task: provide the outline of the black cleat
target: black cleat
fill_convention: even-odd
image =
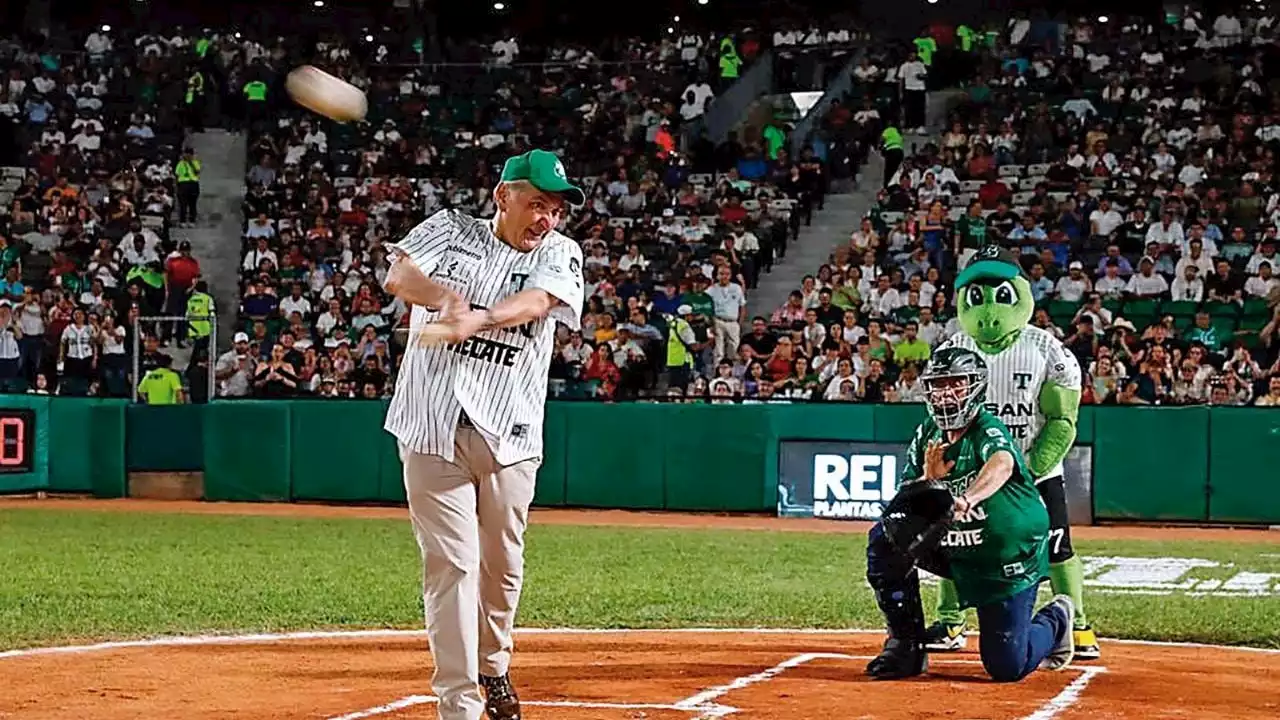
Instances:
[[[921,642],[904,640],[890,637],[886,642],[880,654],[867,665],[866,673],[873,678],[879,680],[902,679],[913,677],[925,672],[928,665],[928,657]]]
[[[486,701],[486,714],[490,720],[521,720],[521,713],[520,702],[507,674],[497,677],[488,676],[481,674],[479,678],[479,683],[484,690]]]

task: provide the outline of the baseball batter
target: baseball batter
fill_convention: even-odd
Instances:
[[[412,525],[423,559],[423,593],[427,632],[436,667],[432,682],[442,720],[518,720],[521,716],[518,698],[508,676],[514,621],[523,580],[523,537],[542,454],[543,415],[556,320],[578,330],[583,299],[582,256],[579,244],[556,231],[570,204],[582,205],[585,194],[567,180],[561,161],[551,152],[536,150],[508,159],[495,192],[497,214],[491,219],[476,219],[451,210],[440,211],[416,227],[397,245],[384,287],[412,306],[409,343],[384,427],[398,439]]]

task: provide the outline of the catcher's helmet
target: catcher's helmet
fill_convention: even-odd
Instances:
[[[975,416],[985,401],[988,382],[988,371],[985,361],[976,353],[967,349],[954,347],[942,349],[933,355],[921,376],[926,395],[926,402],[930,415],[939,428],[945,430],[958,430],[964,428]]]

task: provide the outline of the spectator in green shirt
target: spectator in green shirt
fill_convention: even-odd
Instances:
[[[918,323],[914,321],[908,321],[904,327],[902,340],[893,346],[893,356],[896,363],[901,364],[911,362],[924,363],[931,357],[931,346],[918,336]]]
[[[987,224],[983,214],[983,208],[981,202],[976,200],[969,205],[967,213],[955,223],[956,233],[954,252],[959,261],[958,266],[964,268],[974,253],[987,244]]]
[[[1212,326],[1210,314],[1202,310],[1196,314],[1194,326],[1188,329],[1184,337],[1187,343],[1199,341],[1211,352],[1220,352],[1222,348],[1222,339],[1216,327]]]
[[[184,396],[181,377],[170,368],[172,360],[168,355],[160,354],[157,358],[158,366],[147,373],[139,384],[138,389],[139,395],[150,405],[169,405],[180,404],[184,402]]]

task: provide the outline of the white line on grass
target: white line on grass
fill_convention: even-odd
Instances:
[[[136,640],[104,642],[92,644],[18,649],[0,652],[0,659],[56,654],[75,654],[122,649],[162,647],[264,643],[313,640],[425,638],[425,630],[412,630],[375,629],[371,630],[306,631],[296,632],[182,636],[165,636]],[[524,635],[633,635],[651,633],[680,634],[818,635],[844,635],[867,634],[884,636],[883,629],[819,629],[811,628],[793,629],[771,628],[641,628],[619,629],[531,628],[517,628],[516,633]],[[1280,654],[1280,649],[1206,644],[1189,642],[1155,641],[1103,638],[1103,642],[1145,646],[1199,648],[1252,652],[1268,654]]]
[[[558,701],[522,701],[521,706],[589,709],[648,710],[662,710],[704,713],[699,717],[712,718],[720,718],[738,711],[737,708],[711,703],[706,703],[689,707],[673,704]],[[330,718],[328,720],[359,720],[389,713],[412,706],[439,702],[437,697],[428,695],[411,695],[386,704]]]
[[[1094,666],[1081,666],[1077,668],[1083,673],[1035,712],[1022,718],[1022,720],[1050,720],[1075,705],[1080,699],[1081,695],[1088,684],[1098,675],[1106,672],[1106,668]]]

